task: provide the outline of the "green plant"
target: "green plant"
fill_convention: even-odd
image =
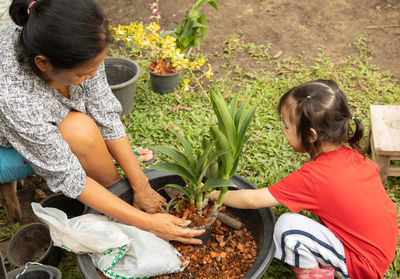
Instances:
[[[201,39],[205,40],[208,30],[208,24],[205,15],[200,13],[199,8],[204,4],[208,3],[218,11],[218,6],[215,1],[211,0],[198,0],[193,6],[186,18],[182,20],[176,29],[172,31],[171,35],[176,38],[176,43],[178,48],[184,53],[191,48],[199,48]]]
[[[222,155],[230,151],[228,150],[215,150],[213,143],[204,139],[203,142],[203,151],[194,152],[189,142],[177,132],[172,129],[172,133],[177,137],[183,148],[185,153],[183,153],[176,149],[165,146],[152,146],[152,148],[164,154],[170,158],[172,162],[163,163],[149,167],[152,169],[174,174],[180,176],[187,185],[183,186],[175,184],[169,184],[159,189],[169,188],[173,188],[182,192],[185,198],[189,200],[190,204],[195,205],[200,214],[202,210],[207,203],[210,192],[215,188],[228,187],[230,186],[235,187],[233,183],[227,180],[218,178],[212,178],[208,179],[203,183],[205,175],[211,165]]]
[[[239,93],[236,94],[228,106],[219,89],[215,88],[210,90],[210,101],[218,120],[218,126],[211,126],[211,134],[215,141],[216,150],[224,150],[228,148],[229,152],[222,154],[218,160],[218,177],[221,179],[229,180],[236,171],[244,144],[247,140],[249,136],[246,134],[249,124],[254,116],[255,110],[254,106],[249,107],[248,105],[250,96],[248,96],[238,109],[238,99]],[[219,206],[221,206],[228,187],[220,187],[221,191],[217,201],[214,206],[213,213],[216,213]]]

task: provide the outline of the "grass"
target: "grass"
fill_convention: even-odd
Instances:
[[[219,72],[211,83],[220,87],[228,99],[240,90],[242,97],[252,95],[251,102],[257,106],[256,115],[249,129],[251,136],[243,151],[238,173],[258,187],[266,187],[278,181],[297,169],[308,159],[306,155],[295,153],[286,142],[282,132],[283,125],[276,113],[276,107],[281,95],[289,89],[304,82],[321,78],[335,80],[348,97],[353,114],[362,121],[367,132],[369,125],[369,105],[374,104],[400,104],[400,84],[389,72],[381,70],[371,63],[371,53],[368,48],[367,35],[363,34],[354,39],[354,46],[358,51],[357,55],[347,57],[338,62],[334,62],[320,49],[317,56],[310,61],[301,55],[294,59],[273,58],[269,51],[269,46],[258,45],[242,41],[240,33],[235,33],[224,45],[224,50],[206,57],[212,65],[217,60],[221,62]],[[148,61],[140,57],[134,58],[142,67],[142,74],[138,81],[133,112],[123,118],[129,138],[134,145],[147,146],[158,144],[177,145],[177,140],[168,129],[172,128],[183,132],[193,146],[200,147],[201,138],[209,133],[208,129],[210,122],[215,122],[212,110],[206,98],[198,89],[186,92],[178,88],[174,93],[163,95],[155,94],[150,87],[149,75],[146,70]],[[279,278],[296,278],[288,266],[274,259],[262,279]],[[63,272],[63,278],[80,278],[73,254],[67,254],[59,267]],[[400,179],[389,178],[385,188],[400,212]],[[384,278],[400,278],[400,249],[398,247],[395,260],[389,268]],[[127,51],[113,48],[110,52],[111,55],[131,56]],[[284,206],[273,208],[277,217],[288,210]],[[191,108],[191,112],[171,109],[178,106]],[[189,73],[182,73],[181,80],[189,77]],[[363,143],[366,147],[366,136]],[[158,160],[162,160],[161,155]]]

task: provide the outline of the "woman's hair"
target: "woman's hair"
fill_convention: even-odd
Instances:
[[[281,116],[283,110],[287,111],[289,120],[296,125],[300,143],[304,150],[310,154],[314,160],[321,152],[322,144],[327,142],[336,143],[346,142],[354,149],[364,156],[364,153],[359,143],[363,135],[363,126],[360,120],[351,115],[347,99],[344,93],[340,90],[335,82],[331,80],[317,80],[302,84],[291,89],[281,97],[278,107],[278,111]],[[317,138],[315,142],[310,141],[313,137],[311,128],[315,130],[317,134]],[[355,131],[352,131],[350,124],[354,119]]]
[[[107,20],[101,9],[91,0],[38,0],[35,2],[31,0],[13,0],[9,10],[10,16],[16,24],[22,27],[20,37],[20,41],[23,51],[23,58],[27,58],[31,67],[36,73],[40,72],[34,62],[34,58],[39,55],[46,57],[55,69],[71,69],[99,55],[104,49],[110,39]]]

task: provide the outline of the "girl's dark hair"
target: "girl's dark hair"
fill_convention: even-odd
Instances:
[[[364,156],[364,152],[360,146],[359,143],[363,135],[364,128],[360,120],[351,116],[347,99],[344,93],[340,90],[335,82],[331,80],[317,80],[302,84],[291,89],[281,97],[278,107],[279,115],[285,109],[288,113],[289,120],[296,125],[300,143],[304,150],[310,154],[314,160],[321,152],[322,143],[327,142],[337,143],[346,142],[354,149]],[[317,140],[314,142],[309,142],[312,137],[311,128],[317,132]],[[355,130],[353,133],[350,123],[354,120],[355,126]]]
[[[10,16],[16,24],[23,27],[20,36],[20,44],[22,45],[23,55],[27,58],[30,65],[35,72],[41,72],[37,68],[34,62],[34,58],[39,55],[46,57],[55,69],[72,69],[88,60],[97,56],[103,51],[110,39],[107,20],[101,9],[91,0],[38,0],[30,6],[28,13],[28,8],[33,0],[13,0],[9,10]]]

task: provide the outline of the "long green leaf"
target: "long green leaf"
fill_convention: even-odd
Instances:
[[[221,132],[225,134],[228,139],[231,146],[230,148],[235,152],[236,144],[236,131],[234,123],[226,103],[221,94],[218,88],[214,89],[216,90],[210,89],[210,99],[212,103],[213,107],[218,119],[220,128],[223,127]]]
[[[177,150],[173,148],[165,146],[150,146],[149,148],[153,149],[163,154],[164,154],[173,160],[178,164],[189,171],[190,171],[190,167],[188,159],[184,154]]]
[[[180,191],[190,199],[193,199],[195,197],[196,193],[193,189],[188,187],[184,187],[180,185],[174,184],[168,184],[158,189],[158,191],[165,190],[163,189],[169,188],[176,189]]]
[[[218,151],[219,150],[230,150],[230,151],[220,156],[221,161],[222,159],[224,169],[224,173],[225,175],[229,173],[234,163],[234,159],[232,149],[231,151],[231,146],[227,138],[217,127],[213,126],[211,128],[211,133],[216,142],[215,144]]]
[[[198,9],[201,5],[208,3],[212,6],[217,10],[218,10],[218,6],[215,1],[211,0],[198,0],[193,7]]]
[[[233,119],[235,119],[236,113],[237,104],[238,100],[239,92],[237,92],[234,97],[231,101],[229,105],[229,111],[232,118]],[[235,122],[235,127],[239,127],[238,126]]]
[[[197,159],[197,163],[196,167],[195,176],[198,182],[201,183],[202,178],[201,173],[202,173],[211,152],[214,147],[214,145],[210,143],[210,144],[207,145],[203,152]]]
[[[251,108],[247,110],[243,117],[239,127],[238,134],[238,143],[237,150],[240,152],[237,152],[236,156],[237,158],[240,154],[242,148],[246,140],[246,132],[248,127],[254,116],[255,112],[255,107],[251,107]]]
[[[222,155],[231,151],[232,150],[219,150],[215,152],[214,152],[210,157],[203,169],[203,172],[199,175],[203,178],[205,175],[208,169],[211,165],[214,162]]]
[[[232,182],[226,179],[220,178],[216,178],[218,179],[207,179],[204,186],[203,190],[206,191],[210,190],[211,189],[218,189],[226,187],[232,187],[237,188],[237,185],[236,185]]]
[[[183,137],[176,131],[173,129],[171,129],[171,131],[178,139],[182,145],[185,151],[189,164],[190,168],[192,171],[193,174],[195,170],[196,159],[194,155],[193,150],[188,140],[187,140]]]
[[[237,111],[237,112],[234,117],[235,121],[235,126],[236,126],[238,130],[238,128],[242,119],[243,115],[247,108],[248,107],[249,97],[247,97],[243,103],[242,103]]]
[[[174,163],[161,163],[163,164],[152,165],[148,168],[152,169],[157,170],[168,173],[174,174],[180,176],[185,179],[190,183],[194,184],[196,180],[195,179],[192,174],[187,171],[186,169],[179,165]]]

